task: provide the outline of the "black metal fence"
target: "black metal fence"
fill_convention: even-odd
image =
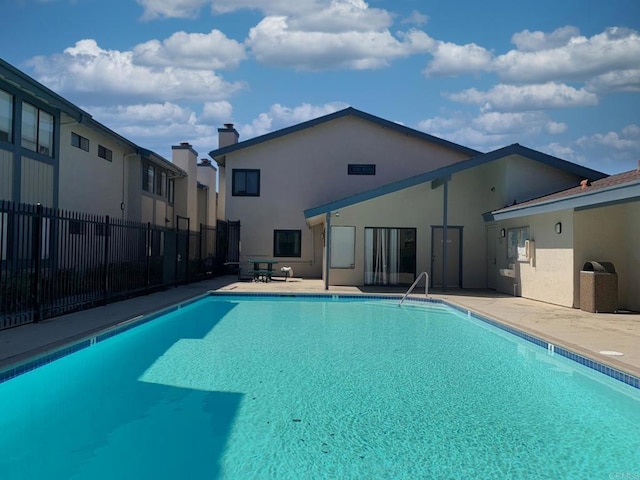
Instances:
[[[216,275],[227,273],[225,266],[228,249],[216,251],[223,242],[217,232],[223,230],[220,235],[229,236],[227,222],[218,222],[218,228],[202,225],[197,232],[190,231],[188,219],[178,218],[176,230],[102,216],[92,215],[0,201],[0,330],[103,304],[170,286],[199,280]]]

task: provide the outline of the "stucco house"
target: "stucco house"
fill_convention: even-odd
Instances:
[[[198,190],[197,153],[190,149],[188,156],[180,149],[172,162],[147,149],[142,148],[95,120],[91,115],[6,62],[0,59],[0,199],[25,204],[39,203],[43,206],[100,215],[108,215],[112,218],[147,223],[162,227],[174,227],[177,215],[190,217],[196,226],[201,219],[215,224],[216,198],[215,175],[201,175]],[[205,207],[197,214],[199,190],[206,193],[206,199],[199,202]]]
[[[531,200],[568,189],[588,180],[593,185],[606,181],[606,174],[515,144],[485,154],[399,125],[352,108],[348,109],[240,143],[231,123],[220,129],[220,147],[209,154],[220,166],[219,218],[241,222],[242,241],[241,260],[270,259],[294,268],[296,275],[324,279],[326,285],[410,285],[421,271],[429,273],[430,286],[448,288],[487,288],[568,306],[576,306],[576,268],[588,252],[557,255],[543,251],[546,233],[524,219],[515,220],[516,213]],[[526,253],[536,274],[536,288],[519,256]],[[550,225],[553,235],[555,224],[562,221],[564,233],[574,226],[564,215]],[[590,222],[582,212],[574,227],[584,229]],[[633,231],[620,234],[630,246]],[[507,221],[506,214],[515,216]]]
[[[319,205],[471,158],[480,152],[406,127],[352,108],[347,109],[239,143],[237,132],[230,123],[219,129],[219,148],[209,153],[219,166],[219,185],[218,218],[242,222],[242,259],[276,259],[293,268],[296,276],[322,278],[325,261],[324,223],[307,223],[303,210]]]
[[[581,305],[581,271],[587,262],[607,262],[613,264],[617,278],[618,308],[640,311],[640,164],[638,169],[606,177],[593,182],[583,181],[571,188],[491,212],[486,215],[487,225],[494,233],[499,232],[495,249],[501,254],[503,266],[507,260],[513,268],[512,275],[498,275],[498,290],[508,292],[515,288],[521,295],[530,298],[576,308]],[[510,240],[516,240],[517,233],[522,233],[533,246],[528,255],[519,255]],[[511,251],[511,258],[505,260],[505,252]]]

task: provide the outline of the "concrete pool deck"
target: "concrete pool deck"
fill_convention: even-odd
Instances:
[[[594,314],[575,309],[552,305],[519,297],[509,296],[490,291],[457,290],[444,293],[436,291],[430,293],[430,297],[444,300],[478,313],[594,360],[640,378],[640,313]],[[238,292],[273,292],[326,293],[323,280],[291,279],[286,282],[279,280],[266,283],[238,282],[236,277],[226,276],[169,289],[160,292],[58,317],[41,322],[0,331],[0,371],[56,349],[71,342],[88,336],[105,328],[141,315],[145,315],[211,291]],[[330,287],[329,293],[369,293],[402,295],[406,288]],[[611,356],[599,353],[603,351],[621,352],[623,356]],[[417,287],[411,297],[424,296],[424,291]]]

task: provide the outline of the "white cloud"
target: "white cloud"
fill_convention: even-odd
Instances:
[[[132,124],[143,124],[156,125],[160,123],[170,123],[179,122],[186,123],[192,121],[194,114],[189,108],[182,107],[174,103],[167,102],[163,103],[125,105],[121,105],[105,107],[96,106],[88,108],[94,118],[102,123],[109,124],[126,122]]]
[[[428,16],[423,14],[416,10],[413,10],[410,16],[402,20],[401,23],[406,24],[413,24],[418,26],[422,26],[428,22],[429,18]]]
[[[206,120],[213,120],[222,123],[226,122],[230,120],[232,115],[233,109],[232,105],[226,101],[219,101],[217,102],[205,102],[203,106],[203,110],[202,114],[200,118]]]
[[[138,45],[134,47],[132,61],[139,65],[157,67],[178,67],[194,69],[210,69],[214,70],[234,68],[247,57],[243,45],[236,41],[228,38],[218,30],[214,29],[209,34],[177,32],[161,42],[155,39]]]
[[[576,27],[570,26],[565,26],[554,31],[548,34],[540,31],[531,32],[527,30],[517,33],[512,36],[512,43],[516,45],[517,49],[522,52],[533,52],[541,50],[545,50],[562,47],[568,44],[571,39],[580,35],[579,31]]]
[[[465,90],[461,92],[445,94],[445,97],[453,101],[481,106],[482,111],[513,111],[584,106],[596,105],[598,101],[597,96],[583,89],[576,89],[566,85],[548,82],[544,84],[519,86],[500,84],[487,91],[480,91],[474,88]]]
[[[605,133],[599,133],[579,138],[576,142],[581,148],[589,148],[601,146],[620,151],[631,151],[636,152],[640,151],[640,126],[633,124],[624,128],[620,133],[612,131]]]
[[[430,43],[427,35],[422,32],[412,31],[402,35],[402,40],[398,40],[388,30],[374,31],[350,31],[335,33],[290,30],[288,17],[280,16],[272,16],[264,19],[250,30],[247,44],[258,61],[272,65],[291,67],[304,70],[316,70],[336,68],[343,68],[360,70],[380,68],[388,65],[391,60],[407,56],[413,53],[426,51],[426,46]]]
[[[251,123],[238,126],[236,126],[243,140],[268,133],[272,131],[326,115],[348,107],[347,104],[340,102],[332,102],[321,105],[313,105],[305,103],[292,108],[277,104],[272,105],[268,112],[261,112]]]
[[[221,13],[228,13],[244,9],[255,10],[262,12],[266,15],[303,15],[315,12],[324,7],[329,3],[327,0],[271,0],[267,1],[263,0],[210,0],[214,12]],[[181,0],[155,0],[159,2],[175,2]]]
[[[492,53],[489,51],[473,43],[464,45],[458,45],[446,42],[437,42],[435,48],[430,49],[433,59],[422,72],[428,76],[452,76],[480,71],[487,69],[491,63]]]
[[[590,91],[602,93],[623,92],[640,92],[640,69],[630,69],[606,73],[598,76],[588,81],[585,88]]]
[[[392,22],[392,17],[387,11],[369,7],[367,3],[361,0],[332,0],[328,6],[302,15],[290,16],[288,24],[289,29],[297,31],[335,33],[346,32],[361,32],[380,31],[389,27]]]
[[[196,17],[199,12],[201,7],[209,2],[209,0],[138,0],[136,1],[144,7],[144,13],[142,18],[145,20],[152,20],[160,17],[177,18],[191,18]]]
[[[418,123],[417,128],[430,134],[481,151],[489,151],[513,143],[535,138],[541,133],[556,134],[563,133],[567,128],[565,124],[553,121],[542,112],[507,113],[491,112],[474,116],[467,113],[454,112],[447,116],[440,116],[423,120]]]
[[[455,115],[451,117],[435,117],[430,119],[426,119],[419,122],[417,127],[418,129],[437,136],[437,132],[457,130],[462,128],[468,124],[468,119]]]
[[[502,80],[508,82],[518,82],[537,83],[562,80],[587,80],[595,76],[610,72],[637,68],[640,51],[640,36],[637,31],[618,27],[613,27],[589,38],[578,36],[575,31],[568,30],[559,35],[554,32],[538,39],[537,46],[552,45],[559,43],[555,36],[561,37],[565,45],[539,50],[513,50],[494,59],[492,67]],[[525,37],[518,39],[519,45],[523,45],[527,48],[535,48],[531,41],[531,36],[527,37],[529,41],[524,41]],[[573,35],[567,40],[563,37],[569,34]]]
[[[203,5],[210,5],[214,13],[227,13],[243,9],[254,9],[265,15],[263,19],[249,31],[245,44],[258,61],[270,65],[290,67],[302,70],[343,69],[373,69],[388,66],[392,60],[427,51],[434,43],[424,32],[412,31],[393,34],[388,30],[393,22],[393,15],[386,10],[372,7],[363,0],[276,0],[272,1],[256,0],[217,1],[211,0],[138,0],[145,9],[145,18],[168,17],[189,17],[197,14]],[[138,46],[134,51],[137,63],[155,66],[180,65],[197,66],[201,68],[226,68],[237,65],[238,58],[244,58],[239,45],[220,34],[223,38],[213,38],[213,32],[206,38],[198,38],[193,34],[178,33],[161,43],[154,40]],[[415,11],[411,17],[415,23],[424,23],[425,17]],[[224,51],[235,51],[233,55],[224,56]],[[213,45],[222,43],[227,47],[220,49]],[[178,55],[182,50],[186,55]]]
[[[30,62],[36,77],[50,88],[63,94],[74,92],[76,97],[84,96],[94,101],[99,98],[103,102],[113,103],[113,97],[121,99],[129,98],[138,101],[215,100],[227,98],[245,86],[241,83],[231,83],[227,82],[210,70],[190,70],[171,66],[156,68],[134,64],[132,51],[105,50],[99,47],[95,40],[86,39],[77,42],[74,47],[66,48],[62,54],[57,54],[50,57],[34,57]]]
[[[540,150],[549,154],[565,160],[582,164],[586,163],[585,162],[585,157],[579,154],[572,148],[570,146],[561,144],[557,142],[553,142],[549,144],[540,148]]]
[[[492,135],[513,134],[524,136],[534,135],[543,132],[552,133],[550,132],[562,133],[566,129],[566,125],[554,122],[549,120],[546,114],[539,112],[529,112],[507,113],[492,112],[479,115],[473,120],[472,125],[476,130]]]

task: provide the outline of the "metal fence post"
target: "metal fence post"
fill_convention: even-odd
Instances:
[[[147,237],[146,254],[146,285],[148,291],[151,283],[150,280],[151,258],[153,244],[152,239],[151,223],[149,221],[147,224],[147,232],[146,239]]]
[[[109,262],[110,226],[110,218],[108,215],[105,217],[104,230],[104,252],[103,263],[104,267],[103,290],[103,301],[106,306],[107,302],[109,287]]]
[[[42,236],[41,232],[42,228],[42,205],[37,202],[35,220],[33,225],[32,240],[32,253],[34,261],[34,273],[32,289],[35,309],[34,314],[34,323],[40,322],[42,310],[40,304],[41,302],[41,279],[42,275],[41,270],[42,240]]]

